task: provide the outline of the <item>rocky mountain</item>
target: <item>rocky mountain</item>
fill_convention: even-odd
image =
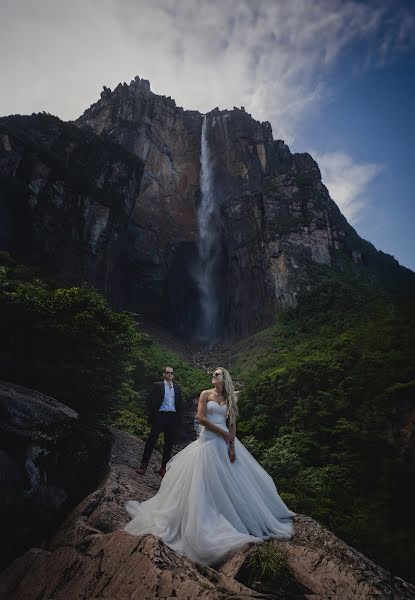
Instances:
[[[207,141],[210,152],[210,168],[216,204],[218,234],[216,242],[221,248],[221,261],[217,266],[220,282],[212,287],[213,295],[221,295],[219,311],[225,336],[232,339],[252,333],[272,319],[276,308],[294,305],[299,291],[312,285],[319,264],[378,280],[390,287],[415,286],[414,274],[358,236],[342,215],[323,184],[317,163],[307,154],[292,154],[282,140],[274,140],[270,124],[256,122],[243,108],[221,111],[217,108],[206,115]],[[145,161],[139,205],[133,217],[138,228],[146,224],[147,240],[141,233],[138,248],[151,248],[152,261],[146,262],[146,275],[155,282],[150,293],[153,299],[157,286],[168,285],[167,306],[175,316],[172,325],[182,333],[197,329],[198,290],[194,274],[197,270],[198,240],[197,213],[200,202],[201,142],[203,116],[194,111],[184,111],[171,99],[151,93],[149,82],[136,77],[129,85],[121,84],[113,91],[105,88],[100,100],[89,108],[76,122],[81,126],[88,125],[97,133],[103,132]],[[136,254],[133,258],[140,266],[144,257]],[[169,234],[164,230],[168,222]]]
[[[332,600],[376,599],[411,600],[415,598],[415,587],[392,575],[335,536],[311,518],[301,515],[295,516],[295,536],[289,541],[275,540],[271,543],[286,554],[288,571],[283,579],[273,578],[265,582],[259,573],[253,571],[251,558],[258,546],[250,544],[215,569],[202,566],[177,554],[152,535],[136,537],[122,530],[129,518],[123,503],[132,498],[143,501],[153,496],[159,487],[160,477],[154,473],[161,458],[155,451],[147,475],[142,478],[136,474],[143,448],[143,441],[113,428],[110,432],[110,452],[106,459],[99,453],[89,453],[88,469],[82,461],[71,461],[71,466],[66,469],[66,491],[74,491],[78,477],[86,480],[95,466],[102,479],[93,478],[75,507],[66,503],[67,515],[56,530],[48,532],[28,549],[27,540],[22,546],[21,553],[0,575],[0,599],[68,599],[143,598],[215,599],[270,598]],[[61,403],[28,389],[1,382],[0,387],[1,405],[6,414],[5,425],[13,430],[13,435],[27,439],[23,448],[9,446],[0,456],[2,467],[13,461],[18,467],[21,479],[2,477],[3,493],[23,496],[26,491],[25,511],[28,518],[36,514],[40,491],[57,497],[55,484],[63,485],[53,464],[65,462],[63,450],[69,433],[76,431],[81,427],[76,413]],[[3,540],[12,539],[18,521],[17,516],[9,522],[9,533]],[[90,430],[89,440],[102,440],[102,432]],[[34,485],[34,471],[50,476]],[[43,502],[43,511],[54,514],[56,506]],[[78,454],[84,440],[79,436]],[[36,431],[38,436],[28,435],[29,431]],[[33,489],[38,496],[26,494]],[[10,475],[9,468],[1,471]],[[55,446],[51,445],[52,433]]]
[[[46,265],[66,281],[86,280],[105,293],[115,308],[130,308],[186,337],[199,336],[204,303],[214,306],[219,336],[231,340],[250,334],[272,321],[277,309],[294,305],[300,292],[310,287],[323,271],[332,270],[368,279],[394,290],[415,289],[415,274],[359,237],[340,212],[322,183],[318,165],[309,154],[292,154],[282,140],[274,140],[270,124],[256,121],[244,109],[214,110],[205,115],[177,107],[173,99],[152,93],[149,82],[136,77],[129,85],[121,84],[112,91],[105,87],[100,98],[73,124],[65,124],[47,115],[0,119],[0,210],[3,217],[0,242],[5,249]],[[209,205],[205,207],[201,181],[204,176],[209,185]],[[207,251],[200,246],[204,226],[211,244]],[[202,206],[207,215],[207,226],[200,217]]]

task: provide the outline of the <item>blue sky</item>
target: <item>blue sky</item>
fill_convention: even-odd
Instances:
[[[0,19],[0,79],[4,83],[0,100],[0,114],[26,114],[45,110],[65,120],[75,119],[98,98],[104,84],[112,89],[120,82],[129,82],[137,75],[150,81],[153,92],[173,97],[181,107],[207,112],[217,106],[224,109],[243,105],[256,119],[271,121],[275,138],[283,138],[293,151],[310,152],[318,162],[330,194],[358,233],[378,248],[395,256],[400,263],[415,270],[413,163],[415,68],[415,0],[70,0],[2,0]]]
[[[415,170],[415,118],[414,114],[415,92],[415,53],[413,49],[405,52],[390,64],[363,72],[353,72],[353,65],[359,63],[359,54],[351,52],[348,65],[337,69],[333,74],[331,85],[335,92],[333,98],[325,104],[324,109],[304,124],[293,146],[293,150],[302,151],[306,149],[319,159],[320,155],[342,152],[351,157],[357,165],[373,165],[373,177],[369,175],[367,185],[363,185],[359,195],[361,202],[360,209],[351,220],[358,233],[380,249],[395,256],[400,263],[415,271],[415,182],[414,178]],[[330,194],[335,198],[335,186],[329,186]]]

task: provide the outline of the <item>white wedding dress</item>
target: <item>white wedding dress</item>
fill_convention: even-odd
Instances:
[[[203,427],[198,440],[194,441],[170,460],[159,490],[153,498],[141,503],[129,500],[126,504],[126,509],[133,518],[125,527],[125,531],[135,535],[152,534],[158,536],[173,550],[203,565],[212,565],[223,560],[240,547],[249,542],[259,542],[271,538],[291,539],[294,529],[291,517],[295,514],[289,510],[280,497],[272,479],[239,440],[235,439],[236,461],[231,463],[228,454],[228,445],[221,436]],[[222,406],[213,401],[207,401],[207,418],[222,429],[227,430],[225,421],[227,409],[226,405]]]

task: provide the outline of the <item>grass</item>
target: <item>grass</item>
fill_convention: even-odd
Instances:
[[[286,550],[277,546],[270,542],[266,542],[257,546],[249,556],[248,565],[251,570],[251,575],[253,580],[260,579],[286,579],[288,574],[288,555]]]

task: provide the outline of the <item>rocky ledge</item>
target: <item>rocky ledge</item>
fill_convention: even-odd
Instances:
[[[199,565],[176,554],[157,538],[150,535],[136,537],[124,532],[123,527],[129,518],[123,506],[127,499],[145,500],[156,494],[161,479],[155,472],[159,466],[160,456],[155,452],[146,476],[141,478],[136,472],[143,449],[142,441],[124,432],[112,430],[112,448],[108,475],[100,486],[83,500],[68,516],[44,548],[32,548],[9,565],[0,577],[0,598],[12,600],[52,599],[56,600],[125,599],[175,598],[184,599],[266,598],[363,599],[384,599],[409,600],[415,598],[415,587],[395,577],[346,544],[309,517],[298,515],[295,519],[295,537],[289,541],[273,541],[272,544],[284,549],[290,574],[294,584],[286,594],[261,590],[261,585],[251,589],[245,584],[253,579],[249,577],[250,557],[258,546],[248,545],[215,570]]]
[[[31,546],[43,546],[65,517],[84,498],[97,488],[106,477],[111,447],[111,437],[108,431],[81,421],[75,411],[55,399],[33,390],[8,382],[0,381],[0,503],[1,509],[0,532],[2,543],[0,558],[0,570]]]

